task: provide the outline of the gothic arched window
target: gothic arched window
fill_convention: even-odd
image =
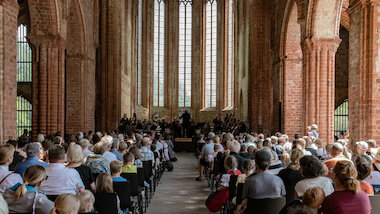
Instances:
[[[228,56],[227,54],[228,58],[227,79],[227,106],[233,106],[234,104],[234,21],[233,4],[233,0],[229,0],[228,9]]]
[[[164,106],[165,80],[165,39],[165,4],[163,0],[155,0],[154,5],[154,60],[153,83],[153,106]]]
[[[178,103],[179,107],[191,107],[191,77],[192,65],[191,67],[192,59],[192,0],[179,0],[179,54],[178,52],[179,60],[179,71],[178,75],[179,79],[178,94]]]
[[[217,0],[209,0],[206,4],[206,8],[205,39],[205,79],[204,77],[205,83],[205,107],[216,107],[216,96],[217,80],[216,82],[217,76]]]

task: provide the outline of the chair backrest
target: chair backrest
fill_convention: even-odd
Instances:
[[[117,201],[117,197],[116,193],[95,193],[95,207],[99,214],[117,214],[118,212]]]
[[[138,177],[137,173],[121,173],[121,177],[125,178],[126,179],[130,182],[131,192],[131,196],[137,196],[139,195],[138,188]]]
[[[236,184],[238,176],[239,175],[232,175],[230,176],[229,187],[229,199],[232,200],[236,195]]]
[[[244,183],[239,183],[237,187],[236,198],[236,205],[240,205],[241,204],[243,200],[242,197],[244,185]]]
[[[144,169],[142,168],[137,168],[138,182],[138,186],[142,186],[143,188],[144,184],[144,180],[145,178],[144,173]]]
[[[371,213],[374,214],[379,214],[380,212],[380,196],[376,195],[372,196],[369,196],[370,201],[372,209]]]
[[[131,194],[131,189],[130,182],[128,181],[126,182],[113,182],[114,191],[116,192],[120,200],[120,208],[123,210],[125,210],[131,206],[131,198],[130,200]]]
[[[293,201],[295,198],[295,191],[294,186],[290,185],[285,185],[286,191],[286,203]]]
[[[46,195],[49,200],[53,202],[55,202],[55,201],[58,196],[59,195]]]
[[[281,198],[269,199],[257,199],[249,198],[248,201],[246,210],[243,212],[246,214],[252,214],[250,213],[259,214],[276,214],[280,212],[282,208],[286,205],[286,198],[284,197],[279,197]]]
[[[143,161],[144,177],[145,181],[149,182],[150,179],[153,174],[152,171],[152,161],[150,160],[148,161]]]

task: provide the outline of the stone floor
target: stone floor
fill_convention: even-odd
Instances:
[[[205,202],[210,192],[206,181],[199,182],[194,180],[197,175],[197,169],[196,171],[197,163],[195,157],[189,153],[177,153],[178,162],[174,162],[174,170],[171,172],[165,171],[160,183],[147,210],[147,214],[186,214],[209,213],[205,206]]]

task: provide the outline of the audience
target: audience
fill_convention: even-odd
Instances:
[[[17,165],[23,161],[25,157],[23,156],[19,150],[18,143],[18,141],[14,140],[9,140],[8,139],[7,144],[13,145],[14,149],[15,149],[13,157],[13,161],[12,162],[9,166],[9,170],[12,171],[14,171]],[[21,137],[18,139],[23,139],[27,141],[24,145],[23,143],[24,147],[28,142],[28,139],[30,138],[21,138]]]
[[[104,158],[110,162],[114,160],[117,160],[117,156],[113,153],[112,154],[111,150],[113,143],[113,137],[108,135],[105,136],[101,138],[101,142],[105,144],[106,150],[104,154],[103,153]]]
[[[77,196],[72,194],[66,193],[58,196],[56,200],[55,199],[54,207],[50,212],[50,214],[77,214],[79,210],[80,206],[80,201],[79,201]]]
[[[110,174],[106,173],[102,173],[97,177],[96,182],[96,193],[114,193],[112,177]],[[117,205],[120,210],[120,200],[118,196],[117,198]]]
[[[115,160],[110,163],[110,166],[111,174],[113,182],[125,182],[128,181],[124,178],[120,176],[122,172],[123,163],[121,161]]]
[[[115,155],[117,159],[117,160],[122,161],[123,161],[123,154],[122,154],[117,150],[119,150],[120,140],[119,138],[113,138],[113,140],[111,150],[110,152],[114,154],[115,154]]]
[[[45,167],[49,164],[40,160],[39,161],[40,153],[42,149],[38,143],[30,143],[26,146],[26,150],[27,158],[25,161],[18,164],[15,169],[15,173],[19,173],[22,177],[27,168],[31,167],[29,166],[39,165]]]
[[[102,142],[98,142],[98,143],[94,145],[93,153],[89,155],[88,154],[87,160],[85,164],[90,167],[93,173],[110,173],[109,164],[110,162],[104,158],[104,155],[107,149],[107,145],[106,144]]]
[[[278,176],[268,173],[268,169],[270,165],[272,157],[270,149],[264,148],[256,152],[255,158],[256,168],[256,173],[252,174],[246,179],[243,191],[243,196],[242,194],[243,200],[241,207],[243,211],[247,206],[248,198],[260,199],[265,198],[276,198],[287,195],[283,181]]]
[[[302,197],[305,192],[309,189],[313,187],[321,187],[324,191],[326,196],[330,195],[334,190],[332,183],[328,178],[324,177],[325,172],[324,171],[324,167],[322,162],[315,157],[306,155],[300,159],[300,171],[304,178],[304,179],[298,182],[295,187],[295,190],[297,197]]]
[[[19,183],[7,189],[4,194],[4,198],[8,204],[9,211],[15,213],[35,213],[48,214],[54,206],[53,202],[50,201],[43,192],[39,190],[43,185],[47,177],[45,168],[39,165],[35,165],[30,167],[25,171],[23,184]]]
[[[148,138],[143,138],[141,142],[142,148],[140,150],[141,157],[141,161],[147,161],[152,160],[150,161],[154,162],[154,155],[150,148],[149,147],[149,142]],[[140,159],[138,158],[134,157],[137,159]]]
[[[124,162],[122,168],[122,173],[137,173],[137,166],[134,164],[135,160],[134,156],[131,152],[127,152],[123,157]]]
[[[331,157],[332,158],[324,161],[324,162],[328,170],[328,175],[326,176],[331,178],[331,173],[337,162],[343,160],[349,160],[345,155],[344,157],[343,152],[344,148],[342,144],[338,143],[334,143],[333,145],[332,143]]]
[[[66,167],[64,164],[65,155],[65,151],[63,147],[59,145],[53,145],[48,151],[49,164],[46,168],[46,173],[48,178],[45,183],[40,189],[48,195],[59,195],[65,193],[70,193],[75,194],[81,189],[85,188],[80,176],[77,170],[70,168]]]
[[[357,178],[360,184],[360,190],[361,190],[369,195],[373,195],[374,194],[374,190],[372,186],[364,180],[370,175],[371,171],[371,164],[372,162],[368,155],[364,154],[360,154],[362,155],[358,155],[355,160],[355,165],[358,173]]]
[[[73,143],[71,143],[67,151],[67,160],[68,164],[65,166],[77,170],[85,187],[85,188],[90,190],[95,191],[95,185],[93,176],[93,172],[89,166],[84,165],[83,152],[82,147],[77,144]]]
[[[11,144],[0,145],[0,194],[3,194],[7,188],[11,187],[18,183],[23,183],[22,177],[19,174],[15,173],[9,171],[9,167],[8,166],[13,162],[14,148]]]
[[[345,160],[341,160],[336,163],[331,174],[331,178],[333,179],[335,186],[335,191],[331,195],[327,196],[322,206],[321,210],[323,214],[342,214],[346,213],[355,214],[371,214],[371,207],[370,202],[368,196],[364,191],[360,191],[360,183],[357,179],[357,172],[352,162]]]
[[[76,195],[80,203],[79,212],[80,213],[88,213],[92,211],[93,211],[94,207],[95,198],[92,192],[88,190],[82,190],[84,191],[79,191]]]

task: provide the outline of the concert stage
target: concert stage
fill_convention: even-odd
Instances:
[[[192,141],[192,138],[175,138],[174,145],[174,151],[177,152],[195,152],[196,150],[196,143],[195,145]]]

